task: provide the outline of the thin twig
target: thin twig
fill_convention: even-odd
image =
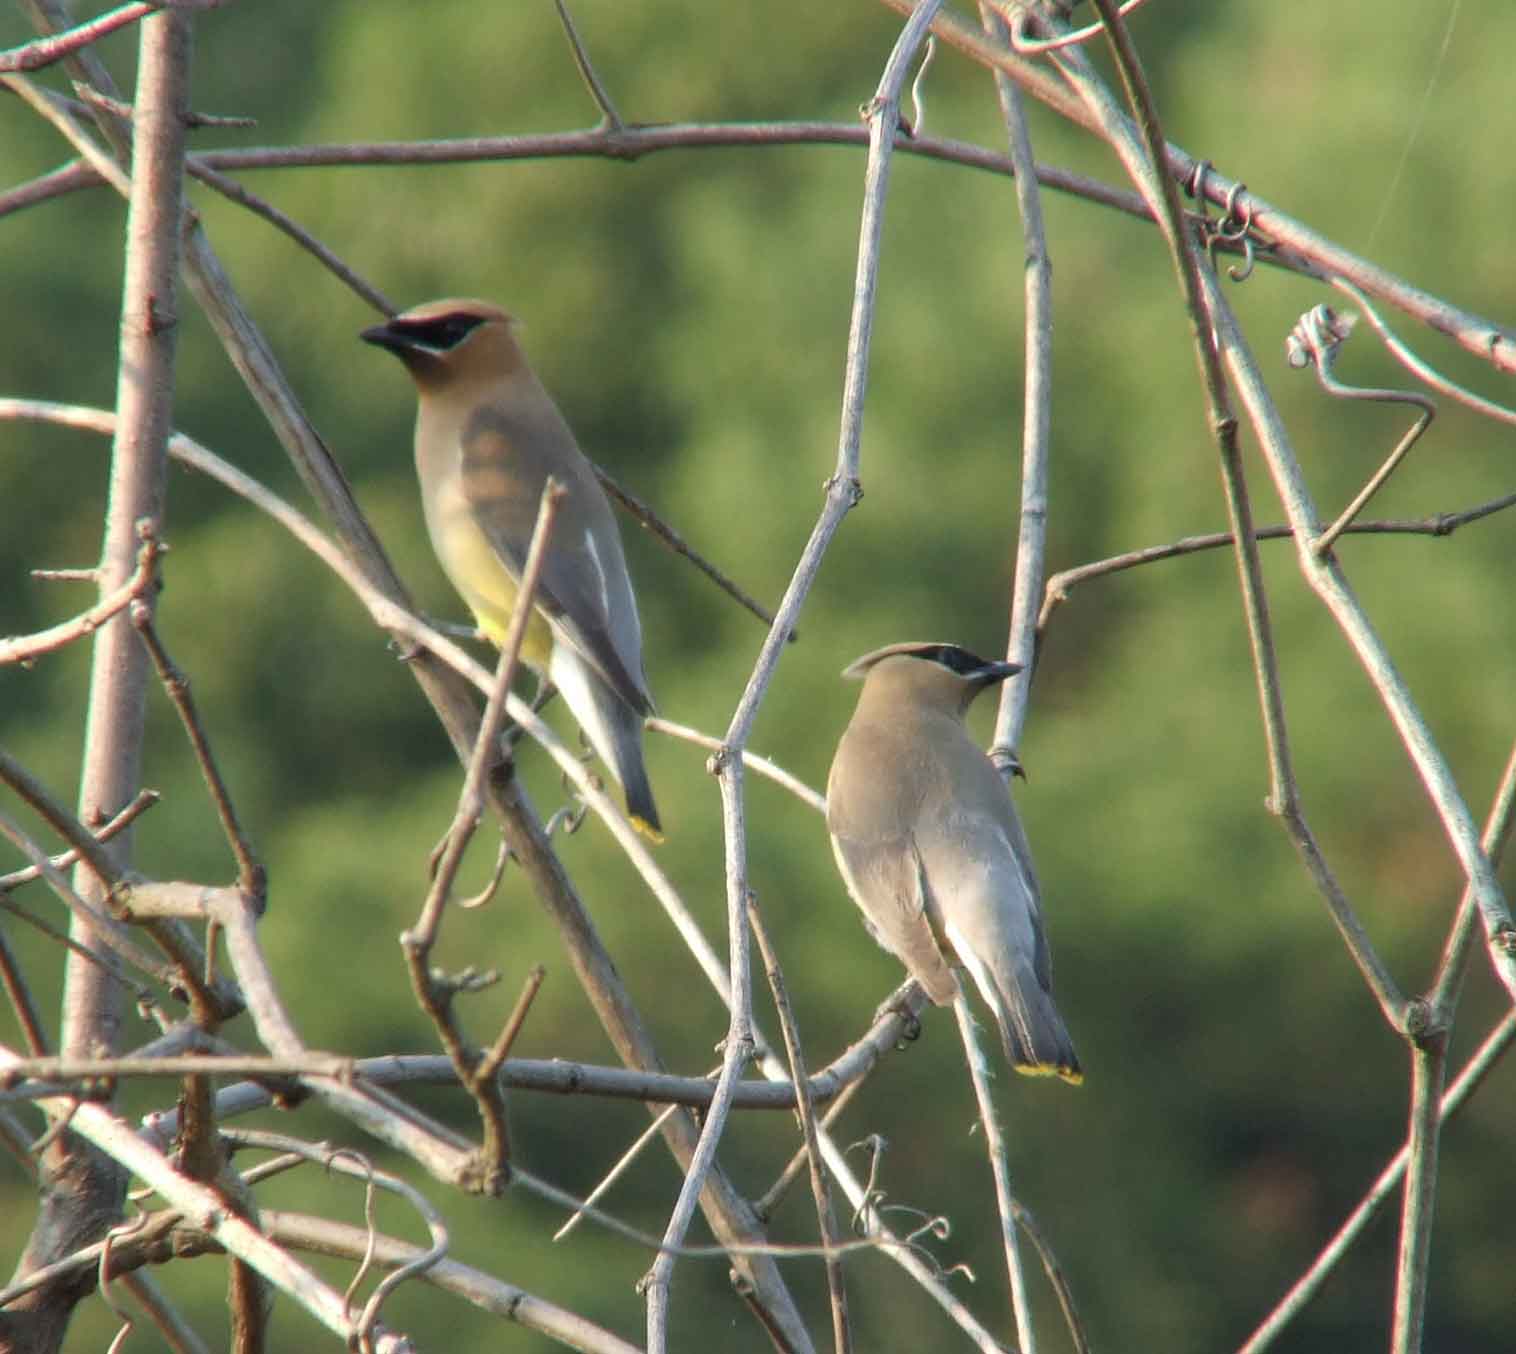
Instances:
[[[348,1084],[344,1079],[304,1078],[300,1080],[332,1109],[380,1141],[410,1156],[438,1179],[464,1188],[474,1177],[475,1155],[460,1136],[377,1086]],[[256,912],[249,899],[233,899],[218,903],[214,913],[225,933],[228,958],[247,997],[247,1006],[261,1041],[277,1057],[302,1060],[309,1052],[287,1012],[257,937]]]
[[[4,216],[79,190],[99,186],[99,178],[88,165],[73,161],[0,193],[0,217]],[[0,89],[10,89],[0,81]]]
[[[1489,956],[1502,985],[1516,998],[1516,955],[1503,947],[1500,938],[1511,930],[1511,918],[1501,887],[1480,844],[1478,831],[1444,756],[1436,745],[1420,711],[1334,557],[1318,559],[1307,544],[1318,532],[1319,518],[1285,428],[1230,307],[1212,276],[1206,275],[1207,302],[1216,325],[1218,343],[1252,421],[1262,450],[1296,535],[1297,560],[1307,582],[1336,621],[1386,709],[1473,890],[1486,932]]]
[[[216,1189],[186,1177],[104,1106],[60,1099],[50,1107],[57,1114],[69,1109],[71,1131],[93,1142],[104,1154],[122,1164],[186,1216],[194,1218],[231,1253],[246,1262],[341,1338],[347,1339],[354,1331],[338,1295],[247,1221],[228,1209]],[[382,1354],[401,1354],[410,1346],[403,1338],[387,1332],[378,1333],[374,1347]],[[0,1071],[10,1065],[10,1055],[0,1048]]]
[[[807,1146],[803,1141],[780,1173],[771,1187],[755,1201],[755,1210],[762,1219],[769,1220],[792,1185],[809,1166],[810,1154]],[[858,1080],[848,1083],[828,1107],[826,1112],[818,1122],[818,1136],[830,1128],[865,1083],[861,1076]]]
[[[1416,405],[1421,412],[1394,449],[1340,515],[1310,545],[1318,556],[1324,556],[1396,469],[1430,425],[1437,411],[1431,400],[1419,392],[1350,386],[1336,379],[1332,370],[1337,351],[1351,332],[1352,324],[1338,318],[1329,306],[1316,305],[1298,322],[1286,343],[1291,366],[1311,365],[1323,390],[1340,399]]]
[[[555,5],[571,49],[575,64],[593,99],[601,111],[603,119],[602,126],[618,132],[625,126],[608,93],[596,72],[568,8],[563,0],[555,0]]]
[[[1009,27],[1009,39],[1014,49],[1023,55],[1034,56],[1082,44],[1101,34],[1104,28],[1104,24],[1093,24],[1046,39],[1039,39],[1028,36],[1028,20],[1034,12],[1024,10],[1018,12],[1018,22]],[[1138,7],[1145,0],[1123,0],[1119,12],[1123,17]]]
[[[104,110],[124,121],[130,121],[134,115],[133,106],[127,101],[110,96],[86,84],[81,83],[76,86],[81,110],[91,114],[93,110]],[[186,114],[185,124],[188,129],[213,128],[257,128],[258,120],[254,117],[243,115],[225,115],[204,113],[192,110]]]
[[[1057,53],[1054,57],[1102,125],[1114,148],[1159,216],[1184,299],[1217,447],[1232,534],[1236,541],[1239,580],[1252,650],[1272,781],[1268,806],[1282,821],[1324,899],[1350,953],[1392,1027],[1401,1030],[1405,999],[1376,950],[1329,866],[1306,819],[1289,745],[1281,680],[1247,484],[1237,440],[1238,427],[1213,333],[1216,284],[1210,262],[1185,228],[1176,182],[1164,170],[1164,138],[1153,98],[1139,58],[1112,0],[1095,0],[1143,138],[1139,146],[1130,125],[1116,116],[1108,93],[1097,80],[1081,52]]]
[[[663,1239],[667,1246],[680,1245],[725,1124],[731,1088],[753,1047],[747,947],[748,937],[744,770],[741,756],[784,645],[815,578],[826,549],[846,513],[859,499],[859,453],[882,229],[893,146],[899,123],[899,101],[908,72],[941,0],[926,0],[902,28],[866,113],[870,135],[852,313],[850,323],[837,468],[828,483],[825,504],[800,559],[727,729],[723,749],[711,758],[721,792],[730,958],[731,1014],[719,1087]],[[645,1283],[649,1354],[665,1354],[668,1337],[668,1304],[674,1258],[666,1252],[658,1257]]]
[[[637,1348],[604,1328],[567,1309],[456,1260],[441,1259],[417,1277],[424,1282],[462,1298],[478,1308],[588,1354],[640,1354]],[[374,1263],[393,1269],[413,1262],[424,1249],[402,1240],[324,1218],[270,1209],[260,1210],[260,1222],[270,1237],[283,1246],[352,1261],[371,1253]]]
[[[1186,537],[1171,543],[1134,550],[1054,574],[1047,583],[1038,620],[1038,633],[1044,632],[1053,612],[1068,599],[1069,590],[1081,583],[1143,565],[1234,545],[1234,537],[1229,531]],[[1353,522],[1344,534],[1397,534],[1448,537],[1462,527],[1516,506],[1516,492],[1458,512],[1436,514],[1422,519],[1390,519]],[[1260,541],[1293,538],[1294,528],[1286,524],[1254,528],[1254,538]]]
[[[1429,998],[1432,1027],[1450,1027],[1467,967],[1467,960],[1478,915],[1471,888],[1465,885],[1455,921],[1447,940]],[[1506,849],[1516,817],[1516,745],[1514,743],[1481,836],[1481,843],[1494,868],[1498,868]]]
[[[4,931],[0,929],[0,979],[17,1017],[27,1049],[33,1058],[46,1055],[49,1044],[44,1032],[41,1014]]]
[[[1036,616],[1046,570],[1049,477],[1051,448],[1053,343],[1052,270],[1040,194],[1036,180],[1030,135],[1020,95],[1011,78],[998,69],[994,74],[1012,162],[1022,241],[1024,298],[1024,388],[1021,445],[1021,474],[1016,565],[1011,598],[1006,659],[1020,665],[1021,671],[1002,683],[990,756],[1008,779],[1020,768],[1017,756],[1028,710],[1036,657]],[[986,31],[1005,40],[1011,29],[992,5],[983,0],[979,12]]]
[[[581,1223],[593,1215],[599,1202],[631,1167],[643,1150],[657,1138],[667,1120],[675,1113],[676,1106],[672,1103],[651,1120],[601,1177],[594,1187],[553,1234],[552,1241],[557,1242],[563,1240]],[[707,1079],[705,1086],[713,1094],[715,1082]],[[709,1104],[708,1098],[702,1103]]]
[[[0,53],[0,73],[37,71],[57,62],[106,35],[154,13],[161,5],[136,0],[74,27],[65,32],[37,39]]]
[[[79,955],[85,961],[96,965],[113,980],[118,982],[141,1002],[152,1002],[151,992],[146,986],[133,981],[112,955],[105,951],[85,945],[19,905],[4,895],[0,895],[0,907],[50,940]],[[0,833],[14,842],[20,834],[9,820],[0,815]],[[67,889],[67,881],[60,871],[57,877]]]
[[[744,765],[786,789],[798,799],[818,812],[825,813],[825,799],[823,795],[780,766],[759,754],[744,749],[742,755]],[[645,728],[650,731],[662,733],[714,752],[720,751],[723,745],[720,739],[690,727],[656,715],[645,720]]]
[[[1262,1354],[1320,1291],[1340,1260],[1367,1228],[1404,1178],[1409,1155],[1408,1147],[1402,1146],[1376,1179],[1372,1187],[1328,1243],[1319,1256],[1247,1340],[1239,1347],[1238,1354]],[[1441,1099],[1439,1114],[1444,1124],[1454,1116],[1493,1069],[1516,1038],[1516,1011],[1508,1011],[1472,1056]]]
[[[497,1039],[475,1068],[472,1079],[477,1083],[494,1079],[502,1064],[506,1061],[546,975],[546,970],[540,963],[530,970],[515,1005],[506,1020]]]
[[[209,735],[195,702],[189,680],[169,656],[157,631],[152,610],[138,599],[130,606],[129,617],[148,651],[158,676],[182,723],[218,818],[238,867],[238,887],[261,899],[266,893],[266,871],[254,852],[233,804],[228,786],[211,749]]]
[[[52,864],[49,856],[7,822],[7,832],[58,896],[72,909],[76,928],[101,929],[104,941],[130,962],[172,987],[182,987],[198,1013],[225,1019],[241,1006],[232,991],[203,977],[205,957],[199,942],[181,926],[158,920],[148,920],[144,927],[172,966],[170,970],[148,958],[130,937],[129,929],[112,915],[121,905],[122,892],[127,886],[124,873],[99,835],[92,833],[53,797],[44,785],[0,748],[0,781],[10,785],[56,833],[69,843],[80,860],[72,887]],[[85,1040],[82,1046],[92,1053],[98,1050],[97,1042]],[[90,936],[86,934],[74,937],[87,947]],[[66,1040],[62,1051],[70,1051]]]
[[[1059,1303],[1075,1354],[1091,1354],[1090,1343],[1073,1298],[1072,1288],[1049,1240],[1034,1215],[1018,1200],[1013,1200],[1013,1210],[1016,1223],[1031,1242],[1037,1252],[1045,1273]]]
[[[503,1190],[509,1177],[509,1134],[504,1095],[493,1076],[477,1076],[478,1052],[466,1046],[454,1015],[453,993],[435,979],[428,966],[446,904],[464,854],[480,822],[486,802],[484,784],[501,757],[500,734],[506,715],[507,697],[516,672],[527,625],[532,616],[538,584],[557,515],[567,490],[550,475],[544,486],[517,595],[503,641],[494,681],[467,766],[458,805],[418,920],[399,937],[418,1003],[431,1019],[463,1085],[476,1100],[484,1135],[480,1157],[483,1189],[492,1194]]]
[[[163,548],[157,539],[151,522],[138,524],[142,535],[133,572],[121,586],[105,595],[92,607],[71,620],[30,635],[0,640],[0,665],[11,663],[29,664],[39,657],[93,634],[108,620],[145,594],[156,582],[157,560]]]
[[[1015,1223],[1016,1201],[1011,1191],[1005,1140],[989,1089],[990,1071],[978,1040],[977,1029],[965,996],[961,991],[952,1003],[978,1108],[978,1120],[991,1166],[1004,1255],[1008,1274],[1020,1354],[1036,1354],[1037,1346],[1024,1270],[1020,1255]]]
[[[188,173],[218,193],[263,218],[313,256],[366,303],[388,318],[396,314],[399,308],[384,294],[305,228],[271,203],[228,176],[192,159],[187,164]]]
[[[735,582],[686,542],[680,534],[660,518],[646,503],[619,484],[601,467],[593,465],[597,478],[610,497],[672,552],[685,558],[742,606],[767,625],[773,626],[774,615]],[[798,633],[791,629],[788,638],[792,641],[798,640]]]
[[[210,1347],[172,1302],[150,1274],[138,1272],[119,1276],[123,1285],[147,1314],[157,1328],[171,1354],[210,1354]]]
[[[846,1354],[853,1348],[847,1294],[840,1261],[830,1250],[841,1242],[829,1189],[820,1154],[815,1112],[808,1090],[807,1077],[797,1024],[788,996],[776,950],[768,934],[755,898],[749,898],[749,917],[765,969],[785,1045],[791,1079],[796,1091],[798,1116],[802,1132],[821,1241],[828,1251],[825,1260],[836,1354]]]
[[[254,1130],[226,1130],[226,1139],[234,1145],[303,1156],[322,1165],[330,1173],[341,1174],[364,1181],[368,1190],[381,1189],[405,1200],[424,1222],[433,1244],[393,1271],[376,1288],[364,1306],[354,1333],[354,1347],[367,1349],[383,1303],[396,1288],[412,1278],[423,1276],[446,1256],[450,1243],[449,1231],[441,1214],[421,1192],[399,1177],[376,1169],[369,1160],[350,1149],[310,1143],[290,1135]]]
[[[1252,225],[1250,238],[1272,244],[1268,260],[1323,280],[1340,276],[1453,340],[1470,353],[1505,373],[1516,372],[1516,332],[1452,305],[1333,242],[1255,194],[1239,192],[1241,185],[1218,174],[1209,174],[1204,185],[1205,198],[1219,206],[1230,204]],[[955,13],[944,11],[933,20],[932,33],[980,64],[1007,72],[1023,90],[1079,126],[1097,131],[1097,117],[1044,68],[993,39]],[[1190,182],[1200,161],[1169,143],[1163,147],[1163,163],[1174,182]],[[885,5],[903,14],[913,13],[918,0],[882,0]]]
[[[1344,277],[1334,276],[1330,280],[1332,285],[1354,299],[1370,324],[1395,360],[1429,386],[1480,414],[1507,424],[1516,424],[1516,410],[1481,397],[1443,375],[1424,361],[1397,337],[1379,315],[1363,291]]]
[[[190,971],[183,961],[167,967],[135,942],[130,928],[78,891],[52,863],[48,855],[7,816],[0,813],[0,833],[18,847],[56,895],[89,930],[89,935],[70,937],[69,954],[98,971],[111,974],[125,990],[135,992],[141,989],[112,960],[98,952],[91,942],[97,940],[146,975],[173,991]],[[15,770],[7,755],[0,749],[0,779],[16,788]],[[161,932],[171,947],[186,936]],[[198,982],[198,978],[191,972],[191,980]],[[25,915],[22,909],[14,909],[20,915]]]
[[[1446,1032],[1422,1032],[1411,1040],[1411,1091],[1407,1147],[1408,1155],[1397,1262],[1390,1354],[1421,1354],[1438,1164],[1440,1105],[1446,1066]]]
[[[283,167],[321,167],[333,164],[430,164],[582,156],[633,158],[663,150],[687,148],[759,148],[809,144],[866,146],[867,130],[852,123],[798,121],[777,123],[667,124],[586,132],[419,142],[376,143],[213,151],[189,157],[189,173],[202,168],[232,172]],[[0,216],[99,184],[101,175],[90,165],[71,164],[0,193]],[[1036,173],[1044,186],[1141,219],[1152,219],[1138,195],[1081,174],[1041,164]],[[1012,173],[1008,158],[974,144],[946,138],[910,137],[901,132],[896,149],[915,156],[1001,175]]]

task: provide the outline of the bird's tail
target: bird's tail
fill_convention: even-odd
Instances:
[[[1025,1075],[1040,1076],[1055,1075],[1072,1085],[1083,1082],[1083,1071],[1066,1027],[1050,995],[1036,987],[1025,1009],[1013,1009],[1013,1021],[997,1020],[1007,1058],[1014,1070]]]
[[[656,843],[663,840],[661,825],[646,768],[643,750],[643,716],[622,700],[598,673],[564,643],[555,645],[549,674],[589,741],[624,790],[629,818],[641,834]]]
[[[994,1014],[1008,1062],[1017,1073],[1034,1076],[1056,1076],[1069,1083],[1078,1085],[1084,1076],[1070,1035],[1049,991],[1044,989],[1030,963],[1013,958],[1003,971],[992,976],[977,965],[970,965],[970,972]]]

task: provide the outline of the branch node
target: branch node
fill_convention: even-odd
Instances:
[[[843,476],[834,474],[824,481],[823,488],[828,495],[839,498],[846,498],[848,508],[857,506],[864,496],[861,480],[855,476]]]

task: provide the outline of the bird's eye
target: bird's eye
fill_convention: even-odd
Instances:
[[[938,645],[925,656],[959,676],[969,676],[979,671],[984,666],[984,660],[957,645]]]
[[[453,315],[445,318],[437,325],[437,338],[440,347],[450,349],[457,346],[476,328],[483,322],[482,317],[467,315]]]

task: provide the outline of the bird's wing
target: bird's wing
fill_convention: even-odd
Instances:
[[[1079,1065],[1064,1024],[1052,1001],[1050,958],[1043,925],[1037,885],[1023,835],[1012,830],[999,813],[958,813],[949,820],[946,832],[935,836],[942,849],[924,848],[924,871],[939,905],[943,928],[959,961],[966,966],[995,1015],[1013,1065],[1079,1079]]]
[[[832,842],[840,873],[876,940],[899,959],[937,1005],[949,1004],[958,993],[958,985],[935,937],[928,909],[931,897],[920,853],[909,835],[891,839],[866,839],[853,836],[833,825]]]
[[[1014,955],[1029,963],[1039,985],[1045,990],[1050,987],[1051,967],[1041,912],[1040,893],[1024,838],[998,812],[968,812],[960,810],[947,819],[944,832],[931,834],[924,847],[924,868],[935,896],[942,901],[944,915],[978,955],[985,958]]]
[[[593,472],[561,422],[530,425],[504,411],[490,407],[471,420],[462,435],[462,490],[474,518],[507,570],[518,580],[522,575],[545,481],[550,473],[567,489],[540,576],[534,600],[555,628],[628,705],[644,716],[654,710],[641,673],[640,634],[632,592],[615,524]]]

